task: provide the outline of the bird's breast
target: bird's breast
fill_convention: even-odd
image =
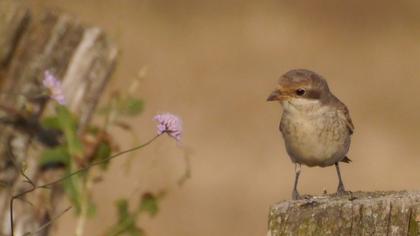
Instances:
[[[300,112],[296,111],[292,112],[284,111],[280,125],[280,130],[284,139],[287,151],[292,161],[311,166],[326,166],[334,164],[344,158],[348,150],[350,142],[350,137],[344,120],[340,118],[335,110],[331,109],[317,109],[310,112]]]

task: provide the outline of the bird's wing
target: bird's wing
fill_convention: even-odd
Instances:
[[[329,101],[333,102],[338,105],[337,107],[338,111],[338,115],[345,121],[350,134],[350,135],[353,134],[354,130],[354,125],[350,116],[349,110],[348,109],[345,104],[338,99],[338,98],[333,95],[329,98],[332,99]]]
[[[348,108],[342,103],[340,101],[341,105],[340,107],[339,105],[339,114],[342,115],[344,120],[345,120],[348,130],[349,130],[350,134],[353,134],[354,130],[354,125],[350,116]]]

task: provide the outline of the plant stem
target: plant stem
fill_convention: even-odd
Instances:
[[[25,175],[23,175],[28,181],[31,185],[31,188],[12,196],[9,205],[10,214],[11,236],[14,236],[14,217],[13,213],[14,207],[14,200],[24,196],[29,193],[41,188],[48,188],[54,185],[59,183],[64,180],[88,170],[92,167],[105,163],[117,157],[122,155],[142,148],[150,144],[160,136],[161,134],[155,136],[146,142],[140,145],[120,152],[112,155],[102,160],[94,162],[87,166],[77,170],[69,174],[48,183],[41,185],[36,185]],[[84,228],[85,220],[81,220],[80,227]],[[83,230],[81,228],[81,235],[83,234]]]
[[[86,182],[82,182],[81,191],[80,211],[80,215],[78,217],[76,229],[75,234],[77,236],[83,236],[87,218],[88,204],[89,204],[87,194],[87,190],[86,186],[87,184]],[[86,181],[89,181],[88,176],[86,176]]]
[[[105,163],[117,157],[130,152],[140,149],[150,144],[151,143],[161,135],[157,135],[145,143],[141,145],[120,152],[110,156],[109,157],[99,161],[94,162],[82,168],[60,178],[56,180],[43,185],[40,185],[36,188],[47,188],[60,182],[68,178],[78,174],[91,168],[92,167]]]

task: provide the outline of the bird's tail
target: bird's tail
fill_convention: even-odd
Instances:
[[[342,162],[348,163],[352,162],[351,158],[350,160],[346,155],[341,161]]]

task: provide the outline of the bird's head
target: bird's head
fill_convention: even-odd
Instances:
[[[319,75],[314,72],[308,70],[302,69],[297,69],[289,71],[278,79],[278,84],[275,90],[268,96],[267,101],[278,101],[284,106],[290,104],[297,106],[304,106],[314,104],[319,104],[328,99],[330,92],[326,81]]]

